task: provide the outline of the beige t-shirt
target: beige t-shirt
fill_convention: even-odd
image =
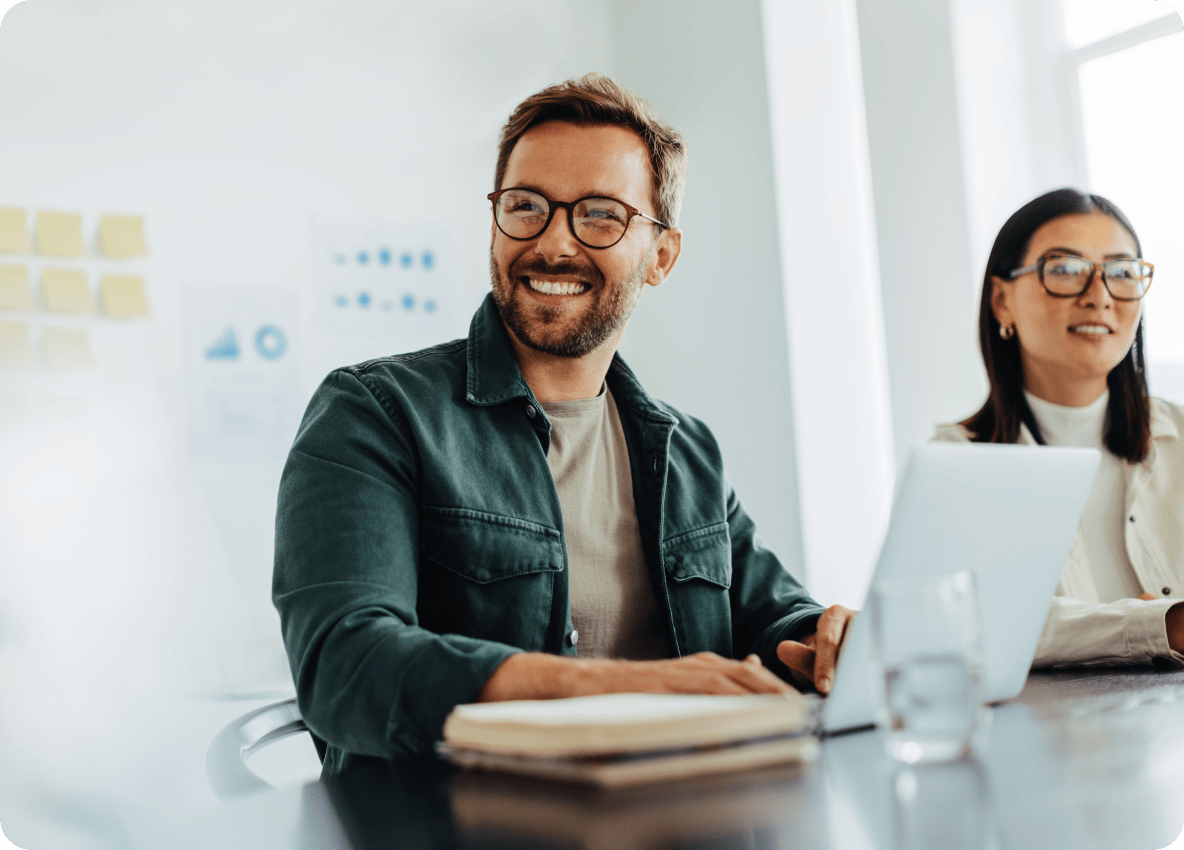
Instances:
[[[573,627],[578,633],[577,650],[581,657],[608,657],[638,660],[667,658],[666,639],[645,561],[634,502],[630,464],[622,426],[611,394],[606,387],[597,398],[541,403],[552,423],[551,440],[547,458],[559,494],[569,565],[569,586]]]

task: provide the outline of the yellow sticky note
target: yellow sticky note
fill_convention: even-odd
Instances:
[[[101,215],[99,226],[99,245],[104,256],[116,258],[126,258],[146,254],[146,248],[143,231],[143,220],[140,216],[112,215]]]
[[[0,252],[18,254],[30,252],[25,209],[0,208]]]
[[[104,311],[110,316],[117,318],[130,318],[150,315],[145,295],[143,277],[108,274],[101,278],[99,288],[100,298]]]
[[[0,392],[0,432],[9,427],[14,428],[23,426],[28,418],[28,408],[27,397],[22,393],[14,393]]]
[[[46,307],[51,311],[74,313],[92,313],[94,309],[93,301],[87,287],[86,275],[84,271],[72,269],[46,268],[42,274],[42,290]]]
[[[0,264],[0,309],[9,310],[32,310],[34,306],[32,290],[29,281],[29,270],[26,266]]]
[[[31,365],[33,361],[33,352],[30,339],[29,323],[17,321],[0,320],[0,366],[18,366]]]
[[[82,235],[81,218],[80,214],[39,211],[36,217],[36,241],[38,254],[62,257],[80,257],[84,252]]]
[[[69,368],[87,366],[93,366],[95,362],[86,329],[45,326],[43,330],[42,342],[47,361],[52,368]]]

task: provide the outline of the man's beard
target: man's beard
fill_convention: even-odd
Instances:
[[[531,349],[554,356],[572,358],[585,356],[600,346],[628,320],[640,296],[645,270],[653,251],[652,247],[636,268],[623,280],[606,282],[602,273],[594,266],[583,267],[573,263],[548,264],[541,259],[524,262],[520,260],[511,263],[506,275],[502,275],[491,249],[490,268],[494,299],[502,320],[517,339]],[[548,327],[562,322],[568,311],[526,302],[519,288],[525,286],[521,277],[577,276],[592,285],[584,295],[562,297],[594,299],[584,312],[572,317],[570,328]]]

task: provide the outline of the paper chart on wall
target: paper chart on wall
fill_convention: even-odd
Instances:
[[[393,351],[441,341],[455,334],[457,302],[454,241],[449,226],[429,223],[396,225],[344,219],[318,218],[313,221],[314,318],[318,325],[332,331],[379,336],[390,339]]]
[[[188,395],[188,425],[191,454],[202,460],[246,460],[282,457],[289,448],[301,414],[298,356],[299,309],[297,291],[284,287],[192,283],[185,288],[187,322],[186,351]]]

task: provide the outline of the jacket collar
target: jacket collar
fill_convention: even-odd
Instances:
[[[533,399],[533,395],[522,374],[506,329],[490,292],[474,315],[470,326],[467,350],[467,376],[466,397],[469,402],[479,405],[495,405],[511,399],[525,397]]]
[[[535,399],[521,372],[509,335],[490,292],[472,318],[468,339],[466,400],[477,405],[488,406],[523,397]],[[606,378],[618,406],[632,409],[649,419],[674,425],[678,422],[666,408],[651,398],[619,354],[615,353]]]
[[[678,420],[668,408],[656,401],[644,390],[636,376],[619,354],[615,353],[606,376],[606,381],[613,394],[613,398],[619,409],[624,408],[630,409],[653,421],[674,426],[678,425]]]
[[[1151,413],[1150,428],[1152,440],[1161,439],[1177,439],[1179,435],[1178,427],[1164,411],[1160,402],[1156,399],[1151,399]]]

